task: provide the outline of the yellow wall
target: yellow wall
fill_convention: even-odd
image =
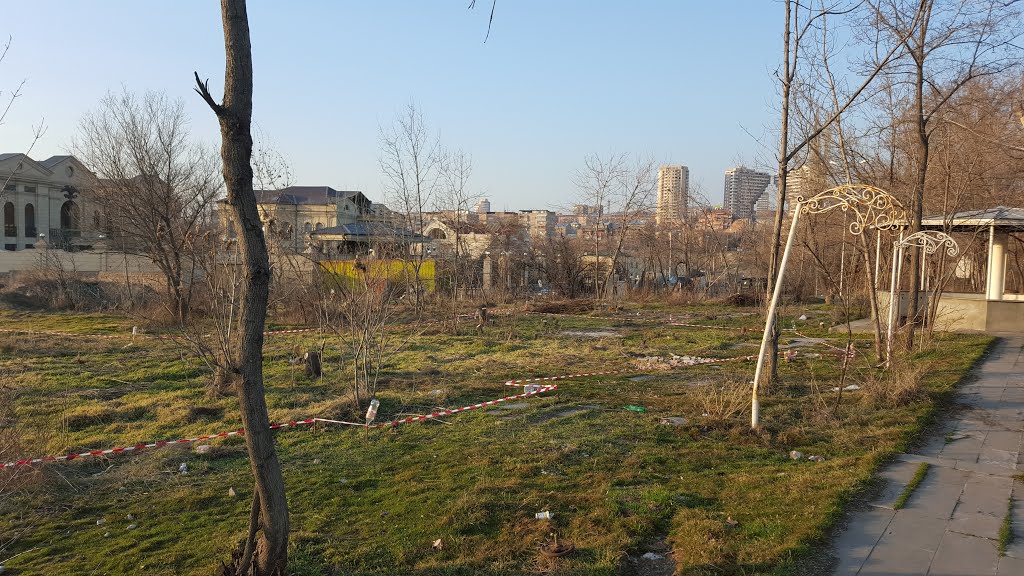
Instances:
[[[414,262],[394,259],[369,259],[358,261],[362,269],[358,268],[356,260],[340,260],[320,262],[321,267],[329,273],[338,276],[339,280],[345,281],[349,283],[366,280],[373,282],[383,280],[396,283],[412,283],[416,277]],[[431,260],[424,260],[420,266],[419,277],[421,283],[427,290],[432,291],[435,285],[435,262]]]

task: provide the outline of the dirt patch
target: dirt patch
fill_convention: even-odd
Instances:
[[[647,551],[628,556],[624,561],[622,573],[632,576],[672,576],[675,572],[676,564],[671,550],[662,539],[647,547]]]
[[[590,312],[594,310],[594,303],[590,300],[566,300],[568,301],[544,302],[537,303],[529,308],[530,312],[561,314],[580,314]]]
[[[200,421],[219,421],[223,416],[224,412],[224,408],[220,407],[194,406],[189,409],[187,417],[187,422],[194,423]]]
[[[531,424],[542,424],[556,419],[565,418],[589,412],[589,407],[579,406],[577,407],[571,407],[545,413],[536,417],[531,420]]]
[[[690,366],[707,363],[709,359],[692,356],[681,356],[673,354],[669,356],[650,356],[637,358],[632,361],[635,368],[642,371],[661,370],[667,370],[678,367],[685,366]]]
[[[589,331],[579,330],[572,330],[570,331],[564,331],[560,334],[567,336],[593,338],[618,337],[624,336],[620,333],[608,330],[593,330]]]

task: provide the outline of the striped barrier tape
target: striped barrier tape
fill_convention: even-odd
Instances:
[[[534,390],[530,390],[523,393],[492,400],[463,407],[455,409],[446,410],[424,415],[409,417],[391,421],[386,423],[374,424],[370,427],[389,427],[401,424],[427,420],[493,405],[510,400],[525,398],[546,392],[551,391],[556,389],[558,385],[550,384]]]
[[[366,425],[358,423],[319,418],[310,418],[272,425],[269,429],[274,430],[319,422],[378,428],[396,426],[402,424],[428,420],[493,405],[512,400],[533,396],[556,389],[557,385],[547,385],[518,394],[453,409],[399,419],[384,423]],[[0,464],[0,470],[35,464],[74,460],[80,458],[134,452],[173,445],[179,445],[220,438],[245,434],[244,428],[220,433],[189,438],[99,450],[95,450],[71,454],[30,459]]]
[[[68,454],[63,456],[55,456],[30,459],[0,464],[0,469],[33,464],[72,460],[85,457],[106,455],[137,451],[174,445],[188,444],[211,439],[239,435],[244,435],[244,428],[226,432],[190,438],[184,438],[172,441],[162,441],[145,444]],[[272,430],[300,425],[313,423],[316,419],[305,419],[269,426]]]
[[[564,375],[544,377],[510,380],[504,383],[505,386],[518,386],[525,383],[536,382],[560,380],[586,377],[621,373],[627,370],[613,370],[610,371]]]
[[[689,323],[677,322],[670,322],[670,325],[675,326],[690,327],[712,329],[730,330],[737,331],[747,331],[747,328],[739,327],[724,326],[706,325]]]
[[[20,333],[25,334],[34,334],[54,336],[78,337],[89,338],[124,338],[129,336],[118,334],[82,334],[51,331],[37,331],[17,329],[0,329],[0,333],[5,333],[16,334]]]

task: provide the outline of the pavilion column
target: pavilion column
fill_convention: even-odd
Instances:
[[[1006,249],[1007,233],[997,233],[994,226],[990,226],[990,234],[987,283],[986,284],[986,300],[1003,300],[1007,259]]]

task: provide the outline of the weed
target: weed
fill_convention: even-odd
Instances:
[[[1007,503],[1007,510],[999,529],[997,546],[1000,556],[1004,556],[1007,548],[1014,538],[1012,523],[1012,519],[1014,503],[1014,499],[1011,495]]]
[[[903,508],[916,489],[924,479],[930,467],[929,463],[921,463],[910,480],[892,506],[894,510],[899,510]]]

